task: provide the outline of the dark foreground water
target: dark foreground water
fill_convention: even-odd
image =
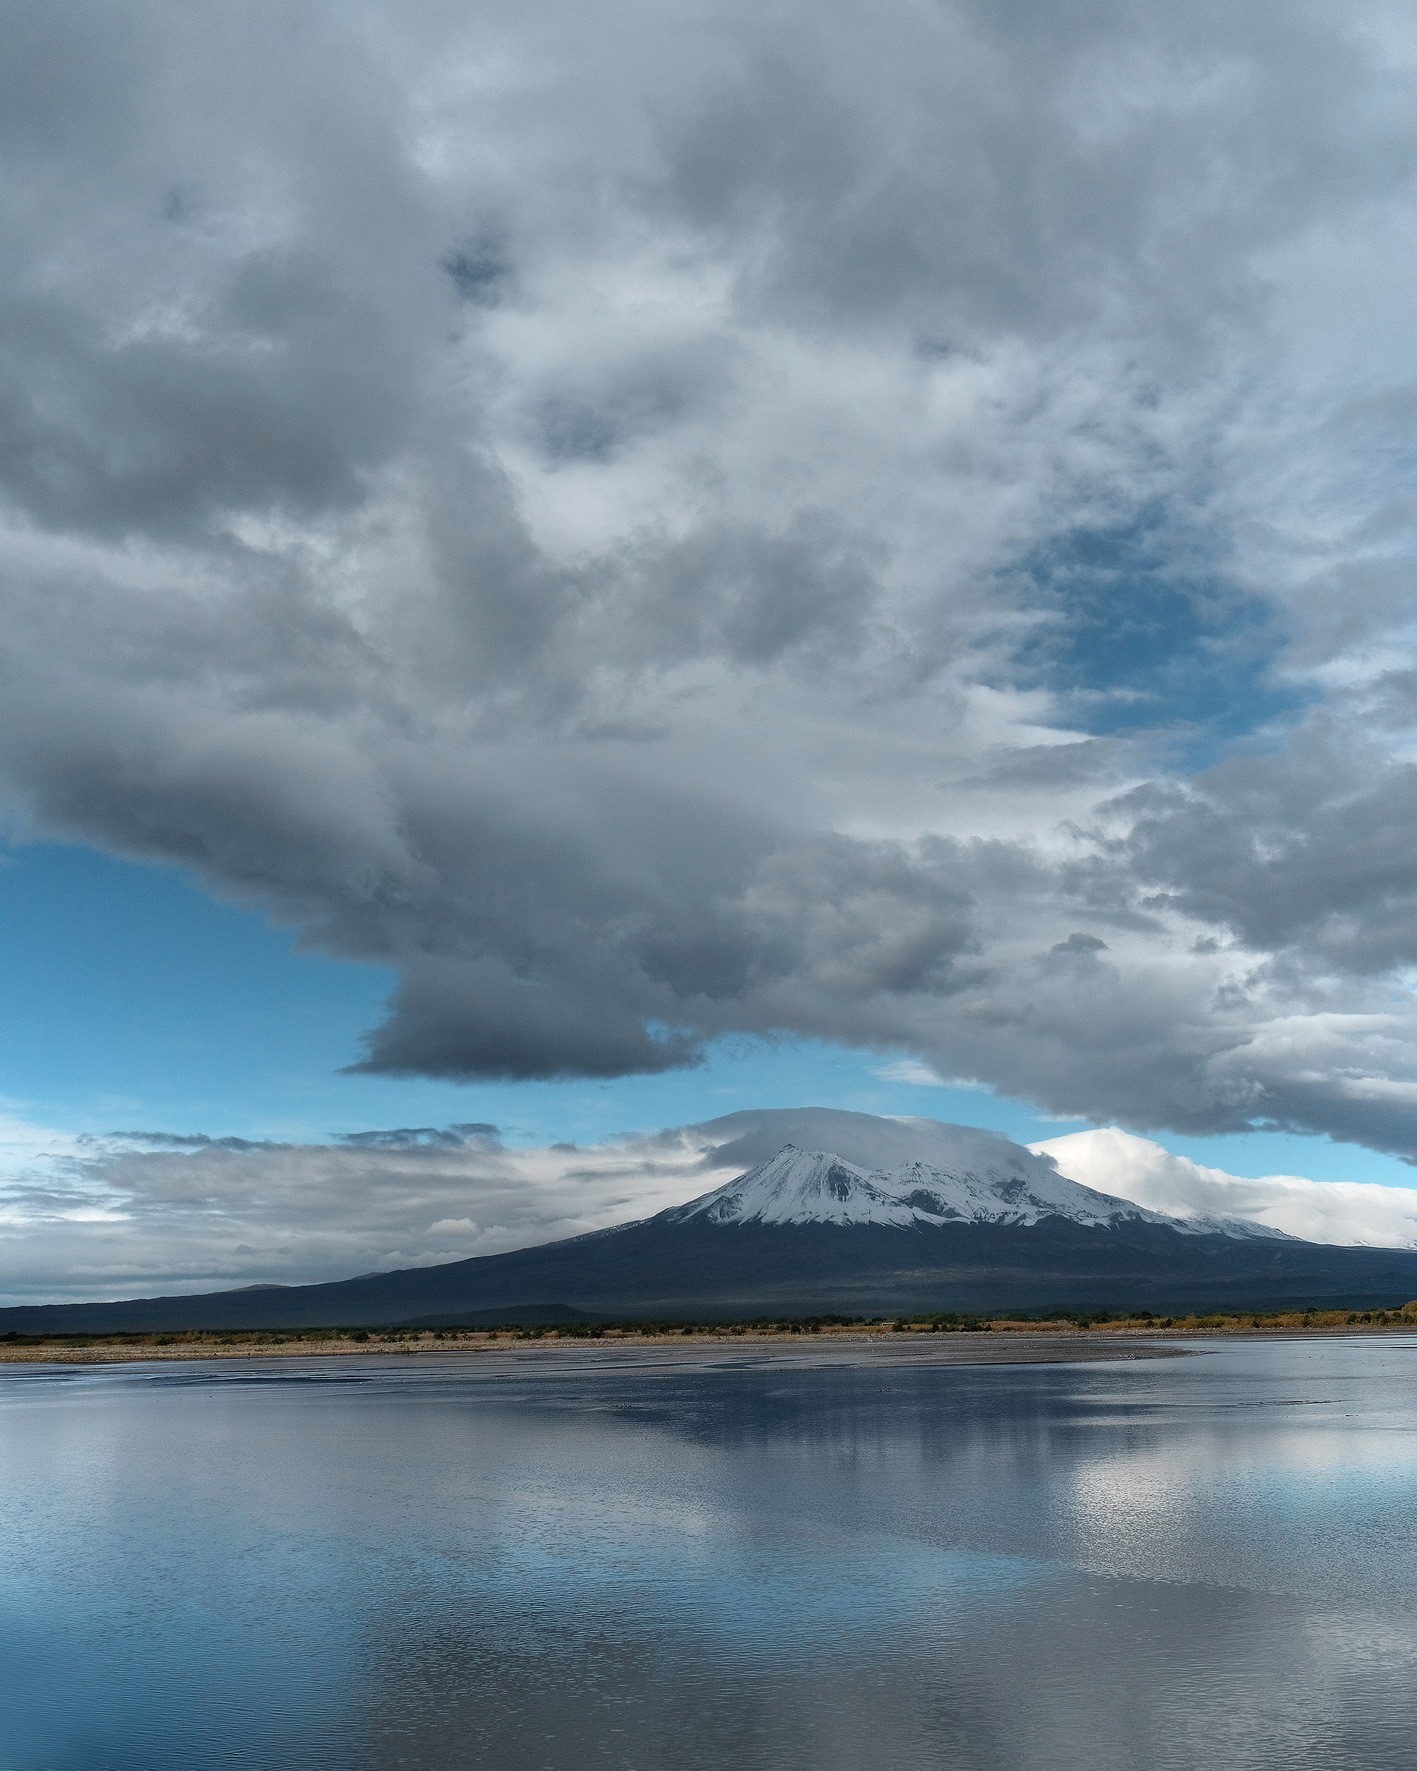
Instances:
[[[644,1372],[452,1358],[76,1369],[0,1367],[0,1765],[7,1771],[131,1771],[490,1766],[499,1771],[777,1767],[816,1771],[934,1767],[1115,1771],[1403,1767],[1417,1764],[1417,1339],[1221,1345],[1196,1357],[1107,1365],[922,1369],[654,1368]]]

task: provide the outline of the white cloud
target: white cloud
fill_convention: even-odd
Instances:
[[[1322,1182],[1299,1176],[1239,1177],[1173,1154],[1152,1141],[1111,1127],[1078,1132],[1030,1145],[1034,1151],[1054,1157],[1063,1174],[1098,1191],[1184,1219],[1222,1215],[1269,1227],[1312,1242],[1381,1247],[1417,1247],[1417,1187],[1410,1189],[1368,1183]]]
[[[635,1220],[700,1195],[758,1159],[726,1160],[713,1153],[728,1132],[728,1122],[625,1137],[590,1146],[504,1147],[483,1127],[392,1131],[313,1144],[75,1135],[0,1117],[0,1304],[204,1291],[253,1283],[307,1283],[504,1252]],[[1093,1188],[1179,1217],[1232,1216],[1320,1242],[1417,1247],[1417,1190],[1276,1176],[1253,1181],[1195,1164],[1145,1139],[1108,1129],[1071,1134],[1031,1146],[1055,1158],[1063,1173]]]
[[[705,1139],[690,1132],[627,1138],[589,1147],[505,1148],[488,1136],[402,1133],[311,1145],[79,1137],[8,1119],[0,1122],[0,1303],[21,1303],[197,1291],[263,1282],[302,1283],[502,1252],[630,1221],[695,1196],[726,1178],[704,1162]]]
[[[960,1086],[959,1082],[952,1084],[923,1062],[909,1057],[891,1062],[874,1070],[873,1074],[880,1079],[904,1084],[926,1087]]]
[[[449,7],[440,0],[306,1],[295,53],[281,8],[131,4],[0,10],[7,171],[0,190],[0,800],[41,832],[182,866],[326,952],[397,968],[401,988],[368,1053],[375,1070],[451,1078],[613,1076],[681,1064],[718,1035],[787,1033],[910,1054],[917,1086],[966,1074],[1056,1114],[1213,1133],[1265,1120],[1417,1154],[1417,1011],[1402,970],[1417,963],[1417,680],[1411,680],[1411,352],[1401,319],[1413,272],[1414,70],[1391,55],[1393,0],[1116,5],[644,6]],[[1237,730],[1283,711],[1297,670],[1316,709],[1208,778],[1185,779]]]

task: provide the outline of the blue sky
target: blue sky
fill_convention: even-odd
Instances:
[[[31,843],[11,846],[0,869],[0,968],[7,982],[7,1010],[0,1024],[0,1096],[16,1116],[73,1132],[158,1131],[316,1142],[343,1132],[478,1121],[496,1124],[510,1143],[595,1142],[618,1133],[691,1123],[748,1107],[823,1104],[885,1114],[912,1114],[989,1127],[1025,1143],[1084,1127],[1086,1120],[1044,1117],[1025,1103],[976,1087],[935,1086],[892,1080],[891,1067],[912,1067],[904,1054],[870,1053],[820,1041],[727,1039],[717,1043],[702,1066],[655,1076],[594,1081],[465,1084],[341,1073],[360,1053],[360,1035],[380,1018],[394,981],[393,971],[305,952],[258,913],[218,902],[175,870],[134,863],[68,845]],[[1392,1157],[1323,1139],[1266,1132],[1199,1138],[1153,1133],[1165,1148],[1237,1174],[1300,1173],[1315,1177],[1417,1185],[1417,1172]]]
[[[188,9],[134,2],[0,12],[0,825],[12,838],[0,876],[0,1098],[9,1105],[1,1267],[32,1289],[260,1275],[273,1247],[286,1277],[491,1243],[473,1197],[491,1174],[470,1146],[431,1220],[412,1181],[400,1216],[385,1163],[325,1180],[359,1232],[334,1250],[306,1181],[332,1167],[330,1136],[410,1125],[496,1123],[536,1173],[531,1145],[697,1121],[743,1106],[825,1103],[952,1118],[1030,1139],[1110,1125],[1227,1171],[1411,1184],[1417,1148],[1417,521],[1409,474],[1417,364],[1405,304],[1417,273],[1417,52],[1396,0],[999,6],[968,0],[695,8],[307,1],[296,37],[282,8]],[[71,1141],[132,1130],[287,1141],[232,1168]],[[128,1214],[123,1263],[82,1214]],[[607,1169],[594,1221],[634,1206]],[[551,1222],[489,1193],[502,1227]],[[208,1219],[227,1223],[228,1254],[203,1257]],[[556,1223],[590,1222],[560,1181]]]
[[[1051,600],[1053,619],[1042,627],[1033,648],[1024,649],[1050,684],[1073,699],[1081,724],[1093,735],[1134,733],[1162,740],[1191,771],[1223,756],[1226,746],[1295,713],[1307,697],[1294,679],[1278,672],[1285,640],[1274,605],[1234,582],[1215,529],[1197,521],[1194,511],[1146,508],[1115,527],[1085,528],[1057,539],[1024,567],[1045,599]]]

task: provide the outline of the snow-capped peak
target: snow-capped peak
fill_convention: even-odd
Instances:
[[[790,1143],[768,1160],[720,1188],[666,1214],[677,1221],[701,1216],[715,1223],[756,1222],[778,1224],[826,1223],[907,1225],[917,1220],[911,1207],[892,1194],[886,1176],[868,1173],[832,1153],[799,1149]]]
[[[901,1227],[971,1223],[1031,1225],[1049,1217],[1097,1227],[1143,1224],[1166,1226],[1185,1234],[1285,1238],[1284,1234],[1236,1217],[1178,1218],[1096,1190],[1061,1173],[1051,1152],[1031,1150],[993,1131],[921,1118],[890,1118],[833,1108],[742,1110],[695,1127],[708,1166],[737,1177],[695,1200],[659,1215],[667,1222],[870,1225]]]
[[[986,1160],[946,1166],[919,1160],[868,1171],[829,1151],[805,1150],[789,1144],[748,1172],[694,1201],[663,1214],[671,1222],[701,1218],[713,1223],[879,1225],[897,1227],[985,1222],[1030,1225],[1045,1217],[1061,1217],[1094,1227],[1132,1221],[1174,1225],[1175,1220],[1093,1191],[1062,1176],[1051,1162],[996,1138]]]

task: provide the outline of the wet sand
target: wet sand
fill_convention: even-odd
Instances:
[[[422,1340],[358,1343],[349,1340],[260,1342],[223,1346],[213,1342],[148,1345],[100,1342],[85,1346],[45,1343],[0,1345],[0,1363],[80,1365],[185,1361],[351,1358],[472,1361],[491,1373],[624,1373],[698,1369],[889,1367],[1044,1364],[1130,1360],[1174,1356],[1183,1351],[1181,1335],[1133,1335],[1062,1330],[987,1332],[879,1332],[789,1333],[522,1340],[484,1336],[441,1342]]]

